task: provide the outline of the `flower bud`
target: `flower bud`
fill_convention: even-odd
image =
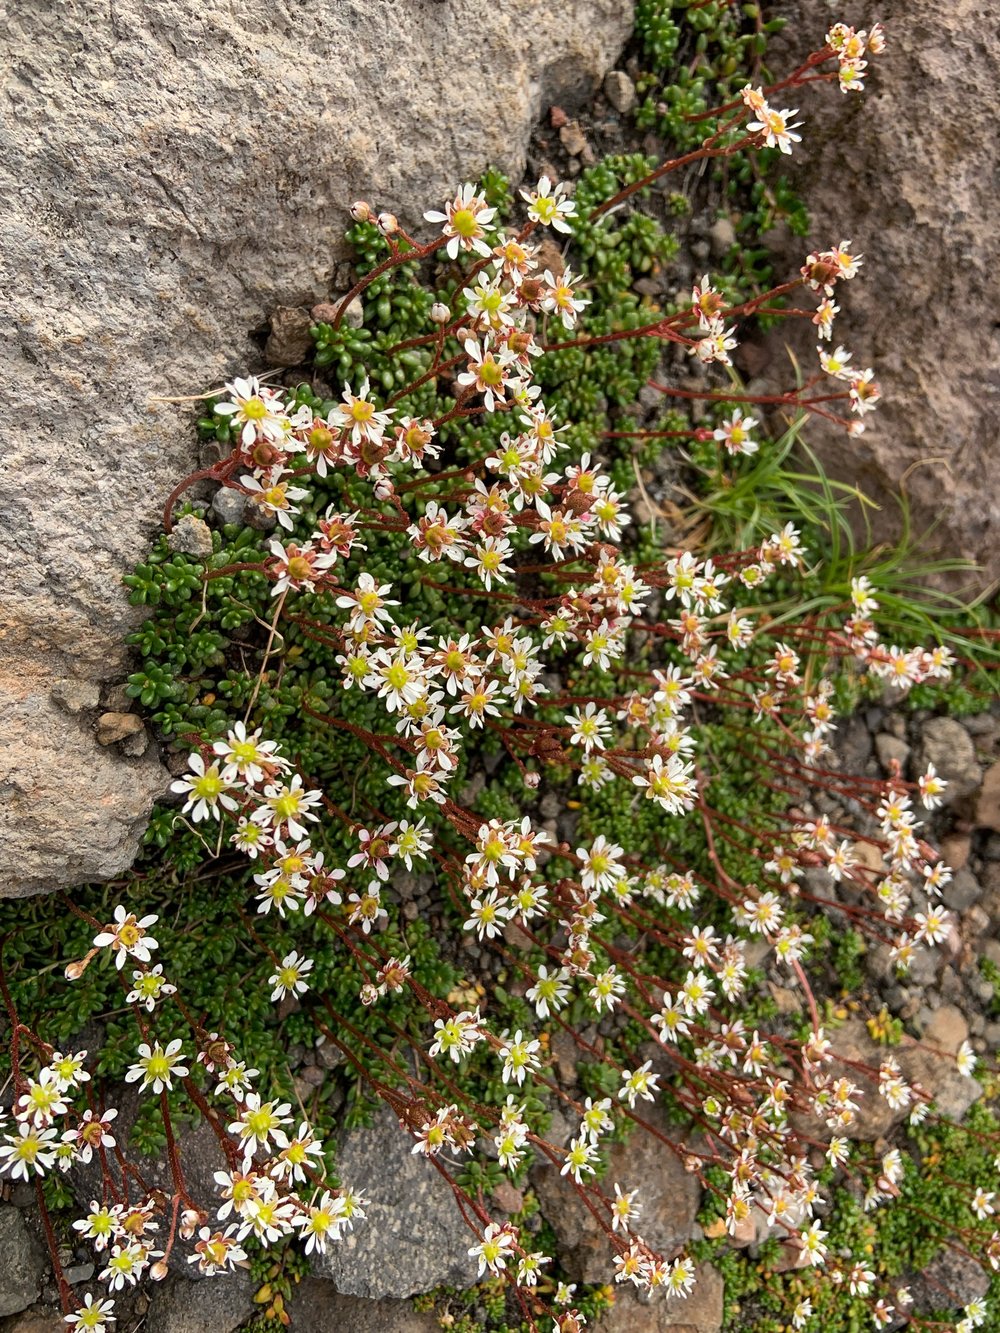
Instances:
[[[64,968],[64,976],[67,981],[73,981],[77,980],[82,976],[88,965],[89,959],[84,959],[71,962]]]
[[[381,212],[377,218],[377,225],[380,231],[385,235],[394,235],[399,229],[399,224],[396,216],[388,212]]]
[[[250,450],[250,457],[254,465],[259,468],[269,468],[279,461],[281,455],[279,450],[267,440],[259,439]]]
[[[363,200],[359,200],[352,204],[350,211],[351,216],[355,222],[368,222],[373,220],[372,210],[369,204]]]
[[[435,302],[432,306],[430,312],[430,318],[434,323],[442,325],[449,321],[451,313],[449,307],[445,304],[441,302]]]
[[[152,1281],[157,1282],[164,1280],[167,1277],[169,1269],[167,1262],[163,1258],[150,1267],[149,1276]]]
[[[195,1209],[186,1209],[181,1213],[179,1231],[183,1240],[191,1239],[194,1235],[198,1227],[201,1220],[201,1216]]]
[[[540,783],[540,776],[538,772],[532,771],[527,771],[524,775],[524,784],[530,789],[537,789]]]

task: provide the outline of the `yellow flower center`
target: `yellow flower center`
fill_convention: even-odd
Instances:
[[[263,1107],[248,1114],[245,1122],[248,1130],[255,1138],[264,1138],[274,1126],[274,1118],[269,1108]]]
[[[271,802],[275,813],[280,819],[284,820],[298,813],[300,809],[300,798],[294,793],[287,790]]]
[[[289,559],[287,567],[291,577],[297,580],[308,580],[312,575],[312,567],[308,559],[300,555]]]
[[[393,663],[384,673],[386,682],[395,690],[400,690],[406,686],[410,679],[410,674],[406,668],[401,663]]]
[[[171,1068],[170,1062],[162,1052],[156,1049],[146,1062],[146,1070],[151,1079],[164,1079],[169,1076]]]
[[[203,776],[197,776],[192,786],[193,793],[196,797],[212,801],[219,795],[222,789],[222,782],[217,769],[214,764]]]
[[[463,239],[472,239],[478,234],[479,230],[475,212],[469,208],[460,208],[452,213],[451,220],[452,230]]]

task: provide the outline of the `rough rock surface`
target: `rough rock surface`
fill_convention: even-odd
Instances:
[[[198,1282],[184,1277],[151,1288],[152,1299],[144,1326],[148,1333],[230,1333],[249,1320],[254,1312],[253,1297],[253,1283],[249,1273],[243,1270],[236,1271]]]
[[[67,1326],[61,1312],[51,1308],[41,1310],[29,1311],[20,1315],[9,1318],[0,1325],[4,1333],[65,1333]]]
[[[413,1141],[387,1108],[378,1113],[372,1128],[350,1132],[336,1153],[339,1178],[362,1191],[371,1201],[365,1221],[313,1263],[316,1274],[331,1279],[341,1293],[375,1300],[385,1297],[401,1298],[426,1291],[444,1283],[469,1287],[476,1278],[477,1264],[467,1253],[477,1240],[459,1212],[451,1189],[431,1163],[412,1153]]]
[[[921,1273],[915,1274],[909,1284],[913,1298],[914,1313],[927,1315],[949,1309],[957,1310],[975,1299],[984,1298],[990,1289],[989,1273],[969,1255],[950,1248],[943,1248]]]
[[[815,87],[792,94],[787,104],[801,109],[803,141],[788,169],[811,211],[812,231],[808,244],[825,248],[847,237],[868,257],[859,277],[845,287],[835,332],[864,365],[874,365],[885,396],[867,434],[849,442],[839,432],[824,444],[830,468],[887,503],[877,520],[885,526],[897,510],[892,498],[903,487],[912,504],[917,532],[940,520],[934,539],[945,549],[981,561],[988,580],[1000,576],[1000,506],[989,483],[1000,419],[1000,326],[995,299],[995,277],[1000,261],[1000,233],[993,223],[1000,203],[1000,149],[995,131],[995,90],[1000,80],[1000,50],[991,6],[983,0],[886,0],[875,16],[868,5],[840,0],[785,0],[776,8],[790,19],[785,34],[769,55],[770,68],[784,70],[820,44],[831,22],[841,20],[866,28],[874,16],[885,22],[890,47],[870,65],[868,90],[862,95],[842,95],[833,87]],[[788,340],[787,325],[777,332],[776,347]],[[813,426],[809,440],[819,442],[824,432]],[[790,260],[799,255],[799,243],[786,249]]]
[[[312,305],[329,295],[334,249],[350,202],[361,194],[411,219],[490,163],[519,174],[531,126],[547,103],[579,104],[597,88],[631,29],[632,5],[621,0],[573,0],[539,7],[531,0],[496,0],[485,24],[477,0],[318,0],[310,5],[180,0],[21,0],[5,15],[0,179],[4,242],[0,284],[9,299],[0,321],[2,376],[10,394],[0,486],[3,581],[0,766],[0,897],[116,874],[132,860],[151,803],[167,781],[154,759],[133,762],[97,747],[86,726],[70,724],[49,695],[59,679],[121,680],[124,669],[123,636],[131,621],[119,577],[143,552],[167,492],[195,464],[190,405],[154,400],[198,393],[261,360],[249,336],[276,305]]]
[[[23,1311],[37,1299],[45,1264],[42,1254],[29,1232],[19,1210],[12,1206],[2,1205],[0,1209],[0,1316],[12,1315]]]
[[[658,1251],[670,1256],[691,1237],[701,1192],[697,1179],[686,1171],[675,1153],[648,1132],[636,1132],[628,1143],[611,1147],[606,1187],[609,1191],[616,1180],[624,1188],[639,1186],[642,1236]],[[532,1178],[544,1216],[556,1231],[561,1260],[574,1281],[606,1282],[613,1270],[611,1245],[604,1234],[597,1228],[592,1215],[570,1182],[553,1165],[536,1168]],[[650,1114],[644,1117],[655,1125],[658,1121]]]

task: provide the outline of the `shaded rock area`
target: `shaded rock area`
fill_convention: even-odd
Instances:
[[[0,178],[5,243],[0,285],[8,296],[0,352],[11,399],[0,485],[4,602],[0,623],[0,897],[112,876],[131,863],[153,800],[166,789],[167,775],[156,759],[96,743],[96,701],[69,717],[52,692],[71,678],[80,688],[124,678],[124,635],[135,620],[119,578],[141,557],[171,486],[196,465],[191,403],[161,401],[196,394],[261,362],[254,334],[272,308],[327,300],[335,280],[336,249],[353,198],[367,196],[410,220],[490,164],[519,176],[532,126],[547,102],[579,105],[597,89],[630,32],[633,6],[620,0],[570,0],[558,6],[498,0],[485,24],[476,1],[321,0],[288,8],[250,0],[237,15],[220,0],[86,0],[72,4],[25,0],[11,8],[4,36],[3,161]],[[193,526],[187,538],[196,548],[205,535]]]
[[[241,1269],[214,1278],[198,1281],[183,1278],[151,1287],[151,1300],[144,1327],[148,1333],[232,1333],[253,1315],[253,1286],[249,1273]]]
[[[972,1301],[986,1296],[990,1286],[989,1273],[969,1255],[957,1250],[943,1249],[920,1273],[915,1275],[910,1285],[914,1312],[920,1315],[926,1315],[946,1309],[958,1309]]]
[[[829,0],[783,0],[771,9],[788,17],[788,28],[768,52],[769,67],[784,72],[821,45],[829,24],[841,20],[866,29],[876,17],[886,25],[889,47],[870,64],[864,95],[840,95],[828,86],[796,91],[789,104],[800,108],[803,140],[786,169],[808,206],[813,227],[807,242],[786,237],[781,256],[796,265],[812,246],[822,249],[848,238],[867,258],[859,276],[844,288],[834,336],[856,351],[855,360],[875,367],[885,398],[865,435],[850,441],[815,422],[808,435],[833,473],[872,493],[884,506],[875,519],[879,537],[898,530],[896,496],[901,488],[911,502],[917,533],[938,522],[933,538],[942,549],[981,562],[984,583],[1000,577],[1000,511],[995,488],[995,443],[1000,425],[1000,329],[995,278],[1000,262],[1000,233],[993,222],[1000,202],[1000,153],[995,128],[995,91],[1000,79],[1000,45],[996,36],[995,9],[982,0],[887,0],[875,14],[867,4]],[[784,321],[772,336],[772,352],[782,374],[789,369],[783,348],[796,334]],[[797,342],[809,366],[816,360],[811,326]]]
[[[467,1253],[477,1238],[463,1220],[450,1187],[428,1159],[412,1154],[413,1138],[403,1130],[387,1107],[377,1114],[372,1128],[351,1131],[337,1151],[337,1171],[342,1181],[363,1191],[371,1200],[364,1223],[313,1262],[316,1274],[331,1279],[340,1293],[366,1298],[401,1297],[424,1292],[442,1284],[469,1286],[476,1278],[477,1264]]]
[[[25,1310],[38,1298],[47,1266],[41,1250],[31,1235],[19,1210],[14,1206],[0,1205],[0,1316],[9,1316]]]

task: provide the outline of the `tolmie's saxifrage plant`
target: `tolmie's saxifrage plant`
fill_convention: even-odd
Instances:
[[[779,93],[824,80],[858,92],[884,36],[835,25],[822,49],[779,85],[753,87],[715,111],[711,137],[582,212],[568,188],[544,177],[522,193],[524,223],[506,228],[483,190],[467,183],[426,219],[435,229],[425,242],[364,202],[352,208],[359,232],[385,253],[339,301],[323,336],[334,348],[351,302],[384,292],[387,276],[437,269],[435,300],[419,288],[424,330],[379,351],[379,378],[356,376],[335,403],[239,377],[213,403],[230,449],[198,474],[242,494],[275,534],[243,562],[206,565],[200,587],[238,576],[270,587],[263,664],[281,660],[293,635],[323,661],[322,682],[298,698],[301,717],[380,766],[385,782],[360,816],[341,802],[342,774],[311,771],[281,739],[287,718],[257,705],[264,672],[224,733],[196,735],[186,772],[173,783],[183,819],[210,855],[244,857],[251,891],[238,919],[268,957],[270,1001],[317,997],[316,1026],[452,1187],[480,1271],[508,1282],[527,1327],[579,1330],[586,1318],[528,1230],[494,1216],[467,1168],[474,1161],[523,1181],[532,1162],[549,1162],[571,1183],[607,1240],[608,1276],[674,1302],[691,1293],[696,1265],[690,1252],[660,1253],[643,1238],[642,1181],[603,1177],[603,1148],[631,1132],[652,1134],[717,1201],[729,1236],[763,1225],[801,1276],[792,1324],[818,1327],[829,1291],[848,1290],[879,1328],[919,1319],[870,1253],[831,1250],[824,1221],[830,1188],[849,1180],[868,1211],[899,1207],[906,1151],[854,1140],[861,1098],[875,1095],[914,1127],[937,1116],[930,1097],[887,1051],[876,1069],[839,1057],[807,974],[822,908],[835,900],[856,931],[888,946],[901,973],[920,948],[949,947],[955,927],[939,898],[951,872],[922,836],[918,811],[938,806],[944,785],[931,766],[916,782],[849,777],[830,762],[835,676],[846,664],[900,691],[950,675],[949,648],[892,643],[879,632],[879,590],[859,574],[840,603],[775,613],[813,553],[790,522],[755,546],[708,557],[639,542],[624,488],[545,403],[545,367],[557,357],[676,347],[720,378],[694,388],[653,380],[665,403],[706,402],[713,422],[607,435],[711,447],[733,462],[767,449],[756,409],[818,416],[859,434],[878,403],[879,385],[833,335],[843,290],[863,262],[847,240],[808,255],[790,282],[733,303],[707,273],[676,311],[606,329],[588,326],[588,286],[568,263],[539,259],[538,239],[589,235],[655,180],[690,164],[799,143],[797,112],[778,108]],[[160,1106],[171,1185],[155,1190],[117,1140],[117,1111],[96,1096],[85,1050],[64,1055],[20,1019],[8,986],[14,1102],[0,1157],[7,1177],[37,1183],[69,1325],[99,1333],[114,1323],[114,1296],[147,1276],[159,1280],[176,1252],[208,1276],[247,1262],[247,1249],[297,1240],[312,1255],[365,1223],[366,1197],[332,1177],[322,1136],[292,1104],[259,1088],[250,1055],[186,1003],[184,980],[157,947],[157,917],[117,906],[110,920],[92,919],[93,947],[65,968],[70,982],[111,959],[137,1034],[125,1080]],[[430,871],[446,919],[504,963],[504,992],[481,986],[464,1002],[386,940],[396,876]],[[816,371],[785,393],[747,395],[725,380],[740,323],[758,315],[812,321],[818,341]],[[94,1247],[103,1289],[80,1304],[63,1278],[41,1180],[76,1163],[95,1167],[94,1199],[72,1227]],[[748,977],[763,955],[777,959],[809,1015],[795,1031],[746,1020]],[[193,1196],[173,1129],[179,1094],[218,1138],[217,1198]],[[379,1042],[317,982],[320,933],[335,958],[358,973],[361,1010],[385,1009],[391,1041]],[[490,816],[463,799],[461,783],[488,741],[504,766],[512,805]],[[760,802],[735,812],[718,792],[715,740],[721,730],[756,771]],[[983,1181],[950,1243],[1000,1266],[993,1193]],[[588,809],[587,836],[573,841],[543,824],[537,802],[544,783]],[[548,1057],[551,1032],[570,1034],[590,1070],[587,1096],[564,1089]],[[823,790],[849,800],[859,815],[851,827],[803,804]],[[641,837],[600,824],[611,799],[623,804]],[[557,1107],[575,1128],[564,1147],[546,1138],[548,1115]],[[974,1300],[957,1325],[965,1333],[986,1317]],[[670,1110],[670,1136],[647,1114],[655,1102]],[[166,503],[168,530],[189,477]],[[957,1056],[963,1075],[977,1063],[967,1044]]]

